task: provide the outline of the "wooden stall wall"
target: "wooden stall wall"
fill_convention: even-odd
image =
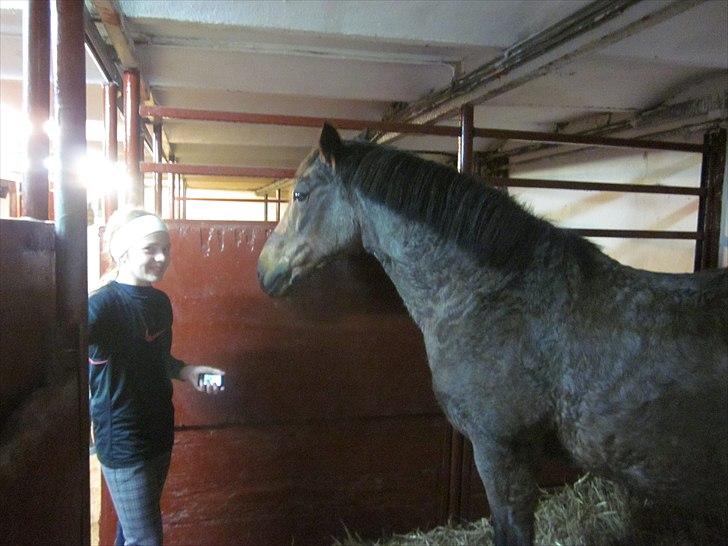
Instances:
[[[79,451],[88,447],[78,445],[80,422],[77,375],[57,369],[54,357],[54,334],[56,318],[54,224],[39,221],[0,219],[0,439],[0,543],[9,545],[70,544],[87,544],[88,529],[83,524],[86,520],[83,484],[82,473],[85,468],[79,464]]]
[[[434,399],[421,334],[408,316],[393,287],[375,261],[364,255],[332,263],[296,286],[289,298],[271,299],[260,290],[256,276],[256,261],[273,224],[193,221],[171,221],[172,264],[161,287],[171,298],[175,315],[173,354],[187,362],[216,365],[226,370],[226,393],[216,397],[201,395],[189,386],[175,383],[176,439],[170,474],[162,503],[166,543],[205,545],[325,545],[348,530],[372,537],[436,525],[445,518],[449,461],[448,426]],[[108,506],[102,515],[102,545],[114,541]]]

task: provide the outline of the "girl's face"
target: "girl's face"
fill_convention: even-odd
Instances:
[[[170,240],[167,232],[161,231],[148,235],[130,247],[121,259],[119,265],[119,272],[117,280],[124,283],[141,286],[147,286],[162,279],[171,260],[170,249]]]

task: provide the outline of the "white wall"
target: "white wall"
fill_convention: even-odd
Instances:
[[[509,191],[519,200],[529,205],[535,213],[563,227],[584,228],[697,231],[698,197],[647,194],[528,189],[513,188]],[[701,156],[696,154],[655,151],[636,152],[603,148],[593,148],[585,150],[519,165],[511,164],[511,177],[552,179],[650,185],[655,184],[698,187],[700,180]],[[595,242],[610,256],[627,265],[657,271],[689,272],[693,270],[695,242],[690,240],[674,240],[595,238]]]

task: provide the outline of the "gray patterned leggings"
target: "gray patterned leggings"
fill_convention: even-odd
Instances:
[[[160,498],[169,468],[171,452],[166,452],[155,458],[129,467],[119,468],[112,468],[101,465],[102,471],[111,496],[123,534],[117,531],[117,537],[123,537],[125,546],[163,546],[162,520],[160,506]]]

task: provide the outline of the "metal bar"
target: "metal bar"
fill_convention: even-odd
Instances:
[[[470,476],[469,467],[472,454],[467,454],[470,447],[462,434],[452,427],[450,472],[448,506],[448,517],[453,521],[463,521],[469,506],[470,488]],[[472,173],[474,130],[473,124],[474,116],[474,110],[472,104],[464,104],[460,110],[460,134],[458,140],[458,172],[468,174]]]
[[[474,132],[476,137],[530,141],[537,141],[541,142],[609,147],[649,149],[696,153],[702,153],[702,146],[697,144],[658,141],[594,136],[584,136],[565,134],[528,131],[518,131],[482,128],[476,128]]]
[[[108,45],[100,34],[98,30],[91,14],[88,9],[84,8],[84,23],[85,41],[91,56],[95,61],[100,71],[107,82],[116,84],[118,87],[122,83],[119,71],[114,61],[114,56],[112,48]]]
[[[144,191],[143,176],[139,169],[139,165],[142,155],[140,137],[140,119],[137,113],[139,108],[140,98],[139,73],[136,69],[125,70],[123,75],[124,95],[125,136],[126,152],[126,160],[127,170],[131,179],[131,185],[126,194],[125,200],[127,204],[144,207]]]
[[[174,210],[175,204],[175,179],[176,175],[173,173],[167,173],[170,174],[170,201],[169,203],[170,209],[169,216],[171,220],[175,218]],[[174,164],[176,160],[175,154],[170,153],[169,158],[169,164]]]
[[[474,110],[472,105],[467,104],[462,107],[460,113],[460,134],[458,138],[458,172],[470,174],[472,172],[473,146],[474,129],[473,124]]]
[[[23,96],[24,108],[30,122],[30,132],[27,143],[27,164],[23,178],[23,187],[24,197],[22,215],[42,220],[49,220],[49,190],[48,171],[44,163],[49,154],[49,139],[43,125],[50,117],[50,9],[48,0],[29,0],[22,16],[23,36]]]
[[[175,212],[176,202],[176,180],[177,176],[175,173],[171,173],[172,178],[171,179],[171,191],[170,214],[170,218],[175,220],[176,216]]]
[[[283,178],[275,181],[263,187],[259,188],[255,190],[256,195],[263,196],[275,190],[282,189],[291,185],[295,180],[291,178]]]
[[[490,185],[500,187],[518,187],[575,190],[586,191],[597,191],[678,195],[701,196],[705,191],[698,187],[670,186],[609,183],[541,179],[529,179],[486,177],[483,179]]]
[[[669,19],[699,4],[703,0],[684,0],[665,3],[640,2],[636,0],[597,0],[544,30],[506,49],[501,55],[437,91],[411,104],[396,114],[397,120],[413,123],[432,123],[449,116],[465,104],[479,104],[517,88],[533,80],[549,74],[583,56],[592,53]],[[397,135],[384,135],[378,140],[387,142]]]
[[[152,163],[144,162],[139,165],[142,173],[173,173],[181,175],[216,176],[229,176],[267,178],[289,178],[295,175],[295,169],[282,169],[262,167],[242,167],[218,165],[197,165],[170,163]]]
[[[161,123],[155,123],[153,127],[153,155],[155,163],[161,163],[162,159],[162,128]],[[154,172],[154,193],[155,213],[161,217],[162,199],[162,172]]]
[[[155,119],[162,118],[169,119],[270,125],[306,127],[314,127],[319,128],[326,122],[344,130],[361,130],[365,129],[395,131],[405,133],[425,134],[442,136],[457,137],[460,132],[459,127],[423,125],[357,119],[278,115],[236,112],[192,109],[155,106],[141,106],[140,111],[140,116]]]
[[[268,221],[268,204],[269,206],[268,200],[268,196],[267,192],[264,196],[264,221]]]
[[[281,190],[277,188],[276,193],[276,222],[280,222],[281,212]]]
[[[694,268],[696,271],[705,269],[718,267],[719,263],[720,225],[722,192],[724,182],[723,177],[726,164],[726,129],[708,132],[704,137],[704,150],[701,171],[701,188],[704,192],[699,201],[698,220],[697,229],[704,234],[703,240],[696,245]]]
[[[180,175],[175,175],[173,190],[173,219],[180,219],[179,208],[179,201],[181,196],[179,184],[180,180]]]
[[[54,0],[51,4],[51,45],[54,80],[53,89],[56,121],[59,127],[59,135],[56,143],[60,165],[54,192],[57,326],[58,330],[58,368],[54,373],[62,373],[77,385],[78,418],[72,426],[77,437],[78,454],[75,470],[75,481],[69,485],[69,498],[75,499],[80,546],[88,546],[90,540],[88,455],[89,414],[88,405],[87,317],[87,199],[85,186],[79,179],[78,162],[86,153],[86,104],[83,2],[71,2],[64,0]]]
[[[116,163],[118,156],[118,143],[117,139],[118,121],[117,101],[118,91],[118,87],[116,83],[106,83],[103,89],[103,112],[105,132],[104,145],[104,154],[107,160],[112,163]],[[107,190],[104,201],[104,210],[106,221],[118,207],[118,188],[114,187]]]
[[[460,127],[442,126],[354,119],[275,115],[235,112],[189,109],[154,106],[141,106],[140,111],[141,116],[155,119],[168,119],[290,126],[307,127],[320,127],[324,122],[328,122],[340,129],[362,130],[367,129],[453,137],[460,137]],[[610,147],[630,147],[634,148],[667,150],[700,153],[702,149],[701,145],[659,141],[646,141],[605,137],[572,135],[543,132],[474,128],[474,136],[478,137],[572,144],[578,145],[583,144]]]
[[[226,198],[204,197],[187,197],[186,200],[191,201],[201,201],[224,202],[229,202],[252,203],[286,203],[287,201],[283,200],[265,199],[237,198]]]
[[[563,228],[586,237],[624,238],[645,239],[664,239],[687,240],[702,240],[703,234],[699,232],[667,231],[645,230],[600,229]]]
[[[661,134],[682,130],[686,119],[702,119],[701,123],[709,122],[713,112],[725,111],[728,106],[728,90],[704,94],[679,102],[655,107],[637,112],[627,117],[620,117],[617,121],[613,121],[610,116],[599,114],[595,115],[591,123],[584,120],[579,120],[572,122],[561,128],[561,132],[567,134],[598,136],[623,131],[630,131],[639,130],[641,134],[629,137],[620,137],[631,139],[652,139]],[[515,156],[528,155],[525,161],[530,161],[547,156],[546,154],[533,155],[539,152],[561,147],[557,144],[540,143],[524,145],[518,148],[512,148],[504,152],[513,164]],[[648,127],[661,126],[664,129],[648,130]],[[569,150],[575,152],[582,149],[573,149]],[[679,121],[678,127],[673,125]],[[669,128],[663,127],[667,123]]]
[[[182,182],[182,197],[181,204],[182,212],[181,217],[182,219],[186,219],[187,215],[186,216],[187,194],[187,183],[185,179],[183,177]]]

